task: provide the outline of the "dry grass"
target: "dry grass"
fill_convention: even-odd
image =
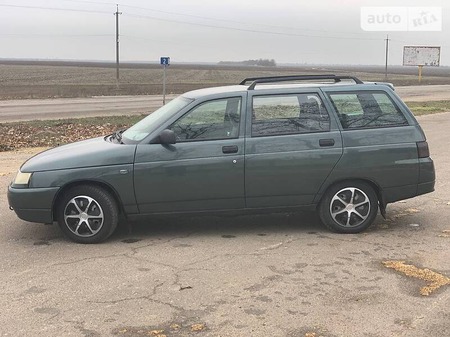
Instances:
[[[406,102],[406,103],[409,108],[414,114],[416,116],[445,112],[449,112],[450,110],[450,101],[429,101],[425,102]]]

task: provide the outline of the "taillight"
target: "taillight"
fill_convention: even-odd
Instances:
[[[418,157],[421,158],[426,158],[430,156],[430,154],[428,144],[426,141],[420,141],[422,142],[417,142]]]

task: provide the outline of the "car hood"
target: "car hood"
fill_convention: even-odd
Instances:
[[[38,154],[31,158],[22,165],[21,172],[30,172],[56,170],[74,168],[102,166],[133,163],[136,145],[127,145],[108,142],[105,137],[101,137],[77,142],[51,149]]]

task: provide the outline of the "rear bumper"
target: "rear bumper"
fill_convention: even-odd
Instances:
[[[386,204],[394,202],[401,200],[412,198],[424,194],[429,193],[434,191],[435,181],[431,181],[429,182],[421,183],[413,185],[402,186],[398,187],[387,188],[382,191],[384,200]]]
[[[60,187],[48,188],[26,188],[20,189],[9,186],[7,195],[10,208],[12,208],[20,219],[31,222],[44,223],[53,223],[53,203],[56,195]]]
[[[435,181],[431,181],[433,182],[430,182],[418,184],[417,191],[417,195],[420,195],[432,192],[436,189],[434,188],[435,184]]]

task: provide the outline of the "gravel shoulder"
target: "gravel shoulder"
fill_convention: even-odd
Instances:
[[[2,163],[0,167],[0,176],[6,176],[15,173],[26,160],[34,155],[47,149],[46,147],[37,147],[35,148],[24,148],[14,151],[10,151],[0,152],[0,162]]]

